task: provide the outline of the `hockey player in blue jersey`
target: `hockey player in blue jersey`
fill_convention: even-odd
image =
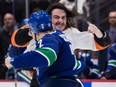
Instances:
[[[28,52],[25,53],[20,55],[13,58],[8,57],[7,59],[6,57],[5,63],[8,68],[14,67],[17,68],[27,68],[36,67],[37,69],[37,71],[38,79],[40,83],[40,87],[82,87],[81,83],[80,82],[76,80],[75,75],[77,74],[79,66],[80,67],[81,67],[81,63],[78,61],[76,59],[72,51],[71,44],[67,38],[65,36],[60,30],[53,30],[52,26],[51,17],[44,11],[39,11],[41,12],[36,12],[31,14],[29,21],[30,33],[35,40],[37,41],[36,46],[36,50]]]
[[[92,61],[92,57],[91,53],[93,52],[89,51],[85,50],[87,51],[80,51],[78,56],[79,60],[84,61],[86,63],[86,67],[87,66],[85,70],[81,73],[80,78],[85,79],[97,79],[100,75],[100,71],[97,64],[96,64]]]
[[[98,78],[103,79],[116,79],[116,43],[115,43],[111,46],[110,46],[108,50],[109,50],[108,53],[109,53],[109,57],[107,66],[105,71],[100,74],[102,75]]]

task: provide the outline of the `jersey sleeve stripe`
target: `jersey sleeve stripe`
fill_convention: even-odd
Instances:
[[[42,49],[47,49],[52,51],[53,52],[56,59],[55,60],[57,59],[57,55],[55,51],[53,49],[46,47],[42,47]]]
[[[46,58],[48,62],[48,66],[52,65],[56,59],[56,55],[54,51],[50,49],[46,48],[40,48],[35,51],[38,52]]]
[[[108,63],[109,66],[112,66],[116,67],[116,60],[109,60]]]
[[[34,51],[40,54],[45,57],[48,62],[48,66],[50,66],[50,62],[47,56],[45,55],[41,52],[37,50]]]
[[[100,46],[94,39],[95,45],[97,50],[102,50],[108,47],[110,45],[106,46]]]
[[[77,68],[79,69],[81,66],[81,62],[77,60]]]

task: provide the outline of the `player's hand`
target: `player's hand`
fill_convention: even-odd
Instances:
[[[11,57],[7,57],[5,60],[5,64],[7,67],[9,69],[13,67],[10,63]]]
[[[102,77],[99,79],[106,80],[108,79],[106,77]]]
[[[88,26],[89,24],[87,32],[94,34],[99,38],[102,38],[103,36],[102,32],[98,29],[95,25],[88,22]]]

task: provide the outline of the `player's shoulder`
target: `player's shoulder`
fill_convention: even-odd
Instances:
[[[116,43],[113,43],[111,46],[111,47],[116,48]]]
[[[62,32],[66,33],[64,34],[73,33],[80,33],[80,32],[77,28],[71,27],[69,28],[68,28]]]
[[[56,39],[61,38],[62,33],[63,35],[62,31],[58,30],[54,30],[54,31],[50,33],[45,35],[45,39],[46,38],[54,39],[53,38],[55,39],[58,38]]]
[[[109,52],[110,54],[116,52],[116,43],[113,43],[109,48]]]
[[[55,31],[49,34],[47,34],[41,39],[43,40],[47,41],[46,40],[50,42],[50,41],[59,42],[63,42],[64,41],[63,36],[64,38],[64,33],[61,33],[63,32],[59,30],[55,30]]]

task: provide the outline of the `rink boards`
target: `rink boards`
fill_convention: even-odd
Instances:
[[[84,85],[84,87],[116,87],[116,80],[82,80]]]
[[[116,80],[82,80],[82,81],[84,85],[84,87],[116,87]],[[29,85],[27,83],[19,81],[15,81],[5,80],[0,80],[0,87],[29,87]]]
[[[29,87],[29,85],[27,83],[19,81],[15,81],[7,80],[0,80],[0,87]]]

